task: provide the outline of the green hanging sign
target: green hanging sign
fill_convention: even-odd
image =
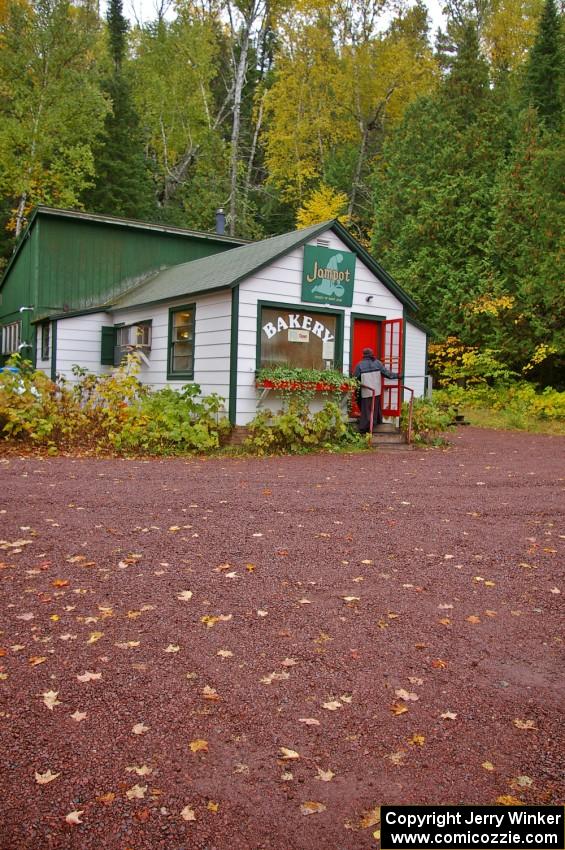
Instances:
[[[333,304],[348,307],[352,307],[356,255],[350,252],[331,249],[320,246],[305,245],[301,297],[303,302],[325,304]]]

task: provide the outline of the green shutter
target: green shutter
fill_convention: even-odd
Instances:
[[[115,329],[113,326],[112,326],[102,326],[101,331],[101,364],[113,366],[114,362]]]

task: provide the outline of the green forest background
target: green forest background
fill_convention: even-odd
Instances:
[[[563,294],[564,70],[563,11],[554,0],[446,0],[446,30],[431,34],[425,5],[377,0],[180,0],[171,8],[163,1],[151,23],[131,27],[124,17],[121,0],[111,0],[106,11],[90,0],[0,0],[0,262],[5,264],[36,203],[160,222],[207,231],[213,229],[216,208],[225,207],[229,234],[254,240],[338,216],[420,305],[419,319],[431,329],[438,364],[471,351],[485,374],[496,376],[515,373],[543,385],[559,386],[564,321]]]

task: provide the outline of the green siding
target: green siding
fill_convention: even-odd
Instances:
[[[0,325],[22,319],[22,341],[35,342],[35,327],[30,323],[53,314],[85,310],[100,305],[136,284],[143,276],[160,268],[200,259],[239,246],[240,242],[218,239],[211,234],[182,233],[146,228],[136,223],[75,218],[71,214],[43,211],[40,207],[31,218],[30,225],[9,264],[0,290]],[[19,307],[34,305],[34,312],[19,313]],[[33,360],[35,349],[24,351],[24,355]]]
[[[35,317],[35,313],[27,312],[19,313],[19,307],[33,305],[35,301],[36,287],[36,258],[39,235],[35,228],[25,236],[19,248],[19,255],[11,270],[10,279],[10,286],[2,288],[0,304],[0,325],[21,320],[22,326],[21,341],[34,342],[35,334],[35,328],[31,326],[31,320]],[[24,349],[23,354],[26,359],[33,359],[33,349]],[[6,358],[0,357],[3,362]]]
[[[121,292],[129,288],[143,275],[167,266],[202,258],[232,247],[228,244],[183,235],[139,230],[102,223],[46,217],[41,219],[40,240],[40,265],[41,303],[36,312],[36,318],[47,310],[60,312],[64,309],[87,309],[114,298]]]

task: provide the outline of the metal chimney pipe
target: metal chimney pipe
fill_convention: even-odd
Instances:
[[[223,208],[219,208],[216,212],[216,233],[219,235],[225,235],[225,229],[226,217]]]

